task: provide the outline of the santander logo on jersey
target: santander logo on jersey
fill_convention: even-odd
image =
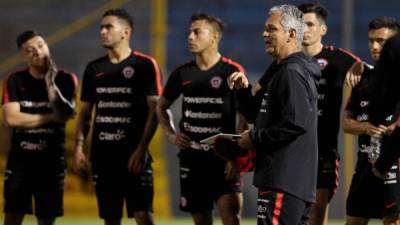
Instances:
[[[211,86],[215,89],[221,88],[220,87],[222,83],[222,78],[218,76],[215,76],[211,78],[210,81]]]

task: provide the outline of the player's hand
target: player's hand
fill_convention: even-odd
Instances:
[[[388,127],[383,125],[375,126],[372,124],[368,122],[363,122],[364,129],[365,133],[366,134],[373,137],[377,137],[379,138],[387,132]]]
[[[54,84],[56,76],[57,76],[58,71],[57,67],[55,63],[51,58],[52,57],[48,56],[45,59],[45,60],[47,67],[47,71],[45,75],[45,80],[47,84]]]
[[[229,160],[226,163],[225,168],[224,175],[225,173],[225,178],[226,180],[230,180],[236,177],[239,173],[239,171],[237,167],[233,161]]]
[[[246,88],[248,87],[249,83],[249,82],[246,76],[243,72],[233,72],[228,78],[227,83],[228,81],[228,86],[231,90],[235,88],[237,89]]]
[[[398,128],[398,122],[396,121],[397,122],[393,123],[387,127],[386,133],[387,135],[391,135],[396,128]]]
[[[250,138],[250,130],[247,130],[242,133],[241,132],[241,136],[238,140],[238,145],[243,148],[245,149],[252,150],[254,149],[254,148],[253,144]]]
[[[352,88],[354,87],[360,82],[361,78],[364,68],[364,62],[360,61],[357,61],[352,65],[348,71],[347,70],[345,81],[346,79],[346,84]]]
[[[147,154],[146,153],[146,148],[141,145],[139,145],[133,152],[130,157],[128,163],[127,168],[128,166],[128,171],[129,171],[136,174],[139,173],[143,170],[145,163]]]
[[[171,143],[175,145],[180,149],[185,149],[190,148],[191,144],[191,139],[186,135],[180,132],[177,132],[172,134],[172,133],[168,135],[168,138]]]
[[[88,168],[88,162],[86,157],[84,153],[83,152],[83,146],[75,146],[74,152],[75,152],[73,157],[72,166],[73,171],[78,172],[83,170],[87,170]]]

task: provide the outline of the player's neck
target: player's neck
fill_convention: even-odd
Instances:
[[[196,54],[195,57],[196,63],[198,67],[202,70],[207,70],[214,66],[217,62],[218,63],[221,57],[221,55],[218,51],[212,50],[214,51],[205,51],[201,53]]]
[[[108,56],[110,60],[113,64],[116,64],[121,62],[130,56],[132,52],[131,48],[128,46],[119,46],[108,50]]]
[[[308,55],[313,56],[314,56],[318,54],[322,51],[323,45],[322,43],[317,43],[313,45],[305,46],[303,44],[303,52]]]
[[[39,79],[43,79],[45,75],[46,71],[45,69],[41,68],[40,68],[29,66],[28,68],[29,72],[34,78]]]

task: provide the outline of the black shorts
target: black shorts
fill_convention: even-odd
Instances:
[[[114,220],[121,219],[123,214],[123,206],[125,201],[128,218],[129,217],[134,217],[134,212],[143,211],[153,212],[153,171],[150,163],[145,166],[142,172],[138,174],[134,174],[128,171],[126,166],[117,168],[115,167],[103,165],[104,166],[97,165],[92,168],[94,186],[95,186],[100,218],[107,220]]]
[[[35,215],[39,218],[49,218],[58,217],[63,215],[63,203],[64,181],[65,173],[64,169],[48,169],[41,171],[33,170],[29,171],[9,170],[5,170],[4,183],[4,212],[12,214],[32,214],[32,198],[34,199],[35,209]]]
[[[329,154],[326,154],[319,156],[318,165],[317,185],[317,189],[328,189],[329,193],[329,201],[332,199],[338,188],[339,182],[339,164],[340,160],[338,152],[336,150],[334,151],[330,151]]]
[[[284,225],[305,225],[308,223],[311,203],[307,202],[287,193],[267,188],[260,188],[259,190],[257,202],[257,225],[273,225],[277,224]]]
[[[394,215],[400,213],[400,182],[398,165],[393,166],[388,173],[390,175],[384,180],[378,178],[372,174],[371,165],[367,160],[359,160],[357,163],[355,173],[353,176],[346,204],[346,214],[350,216],[368,218],[375,218],[379,219],[388,216]]]
[[[219,197],[225,194],[236,193],[242,192],[243,183],[241,175],[226,181],[224,171],[226,162],[218,157],[213,152],[209,152],[190,150],[181,150],[179,154],[180,162],[180,184],[181,188],[180,207],[181,211],[192,212],[190,213],[209,211],[213,209],[214,202],[218,200]]]

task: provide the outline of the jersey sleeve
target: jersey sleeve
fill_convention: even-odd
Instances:
[[[150,83],[149,88],[146,94],[148,95],[146,96],[159,96],[161,95],[163,90],[162,85],[162,76],[161,71],[158,64],[155,59],[152,58],[148,60],[150,61],[148,68],[147,66],[147,69],[150,77],[149,82]]]
[[[166,85],[164,89],[163,96],[164,97],[169,101],[171,101],[171,102],[178,98],[182,91],[182,81],[180,75],[179,70],[175,70],[174,73],[173,71],[167,81]]]
[[[60,83],[57,82],[57,86],[60,90],[64,98],[69,101],[73,101],[76,99],[76,95],[78,87],[78,81],[77,76],[73,73],[65,73],[64,75],[65,77],[66,78],[61,81],[59,81]]]
[[[341,68],[340,75],[340,79],[341,83],[344,82],[347,72],[354,63],[358,61],[362,61],[359,57],[348,51],[343,49],[339,48],[339,52],[341,53],[339,59],[341,59],[339,63],[339,68]]]
[[[92,103],[96,101],[96,97],[95,80],[95,72],[91,69],[90,65],[88,65],[85,70],[83,77],[82,83],[81,98],[80,96],[81,101],[88,102],[92,102]]]
[[[5,104],[11,102],[15,102],[19,100],[18,95],[17,86],[17,81],[16,76],[12,75],[10,75],[5,79],[3,81],[3,89],[2,100],[2,104]]]

